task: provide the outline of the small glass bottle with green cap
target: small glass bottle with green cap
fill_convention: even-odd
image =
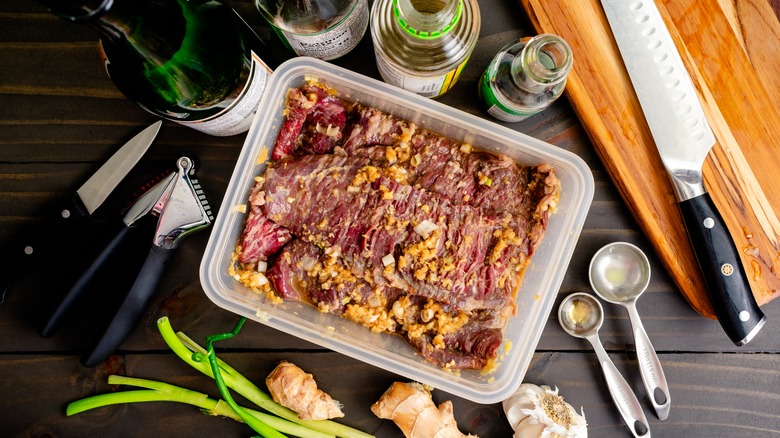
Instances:
[[[477,0],[377,0],[372,7],[370,28],[375,50],[378,70],[385,82],[427,97],[436,97],[442,95],[454,85],[467,62],[476,44],[480,28],[480,15]]]
[[[532,37],[524,37],[510,43],[501,49],[486,69],[479,83],[479,94],[487,108],[487,112],[494,117],[505,122],[519,122],[545,109],[561,95],[564,89],[567,77],[573,64],[573,57],[569,46],[561,37],[550,34],[542,34]]]

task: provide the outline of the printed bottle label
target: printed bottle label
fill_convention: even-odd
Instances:
[[[487,107],[487,112],[492,116],[499,120],[506,122],[518,122],[526,119],[536,113],[534,112],[525,112],[511,109],[501,103],[497,97],[491,85],[489,76],[486,72],[482,77],[479,83],[479,96]]]
[[[451,88],[457,81],[468,60],[468,57],[456,68],[446,74],[426,77],[424,76],[410,75],[401,71],[387,60],[378,52],[376,54],[377,66],[380,73],[385,82],[426,97],[436,97],[442,95]]]
[[[330,60],[338,58],[350,52],[360,41],[365,33],[369,20],[367,0],[359,0],[348,15],[339,23],[333,27],[319,33],[311,34],[298,34],[280,29],[277,31],[298,56],[309,56],[325,60]]]
[[[241,93],[230,106],[218,114],[206,119],[195,121],[176,121],[181,124],[214,136],[229,136],[239,134],[248,130],[252,122],[272,71],[256,54],[252,51],[252,66],[247,83]]]

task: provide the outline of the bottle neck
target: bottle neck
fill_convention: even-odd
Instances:
[[[452,30],[461,18],[463,9],[462,0],[393,0],[393,12],[396,20],[403,30],[413,37],[421,39],[433,39],[438,38]]]
[[[570,48],[566,42],[556,35],[542,34],[530,39],[520,54],[513,60],[511,68],[512,76],[515,80],[530,81],[542,84],[556,84],[565,80],[572,66],[573,60]]]
[[[121,47],[125,56],[150,65],[161,65],[169,61],[180,48],[186,34],[186,21],[179,0],[152,1],[148,0],[38,0],[47,6],[52,13],[66,20],[85,25],[97,31],[100,35],[101,47],[106,57],[111,50],[107,46]]]
[[[88,21],[103,14],[110,9],[115,0],[39,0],[39,2],[45,6],[54,14],[68,21]]]

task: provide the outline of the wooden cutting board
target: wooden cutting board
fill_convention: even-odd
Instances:
[[[724,218],[738,248],[758,304],[763,305],[780,295],[780,164],[780,114],[776,105],[780,100],[780,25],[774,0],[655,0],[697,89],[717,141],[703,167],[705,185]],[[553,33],[562,37],[572,46],[574,67],[567,84],[567,95],[607,170],[668,271],[693,309],[706,317],[715,318],[677,207],[673,188],[666,174],[607,22],[598,0],[519,0],[538,33]]]

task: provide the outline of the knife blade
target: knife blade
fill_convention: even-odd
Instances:
[[[697,96],[696,90],[657,7],[652,0],[600,0],[661,158],[675,188],[679,208],[711,301],[719,322],[731,341],[741,347],[754,338],[766,322],[766,317],[757,305],[736,247],[723,219],[703,184],[702,167],[715,139]]]
[[[55,210],[54,216],[43,229],[39,229],[34,233],[24,233],[16,241],[4,245],[3,272],[1,279],[3,295],[17,279],[30,267],[42,260],[47,250],[74,224],[81,222],[96,210],[142,157],[154,140],[161,126],[161,121],[157,121],[133,137],[108,159],[65,203]]]
[[[148,149],[158,134],[162,121],[157,121],[139,133],[126,143],[77,190],[75,195],[90,215],[103,203],[108,196],[140,159]]]

